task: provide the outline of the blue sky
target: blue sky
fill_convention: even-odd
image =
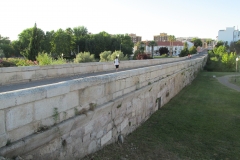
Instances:
[[[25,29],[33,27],[35,22],[37,23],[37,27],[42,29],[43,31],[47,31],[77,27],[78,26],[84,26],[92,33],[98,33],[102,31],[112,34],[118,34],[133,33],[142,36],[142,40],[152,40],[154,35],[158,35],[163,32],[176,37],[188,37],[210,38],[215,39],[218,33],[218,30],[226,29],[226,27],[240,27],[240,14],[238,13],[240,4],[239,0],[185,0],[40,0],[6,0],[1,2],[0,7],[0,34],[5,37],[8,37],[12,40],[16,40],[19,34]]]

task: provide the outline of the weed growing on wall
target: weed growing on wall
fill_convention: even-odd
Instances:
[[[59,115],[58,108],[54,108],[53,113],[53,117],[55,125],[56,124],[58,119],[59,119]]]

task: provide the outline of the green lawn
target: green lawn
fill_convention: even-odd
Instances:
[[[216,78],[213,78],[213,75],[220,76],[226,75],[230,73],[201,72],[195,80],[190,85],[186,87],[166,105],[152,115],[150,119],[137,129],[133,133],[126,137],[123,144],[112,144],[107,146],[98,152],[83,159],[97,159],[102,160],[106,159],[113,160],[121,159],[130,160],[152,160],[167,159],[174,160],[178,159],[189,160],[217,159],[222,160],[233,160],[240,159],[240,93],[225,86],[219,83]]]

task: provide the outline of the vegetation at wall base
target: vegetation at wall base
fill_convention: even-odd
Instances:
[[[186,87],[168,103],[155,113],[143,124],[132,133],[126,137],[123,144],[114,143],[105,147],[101,150],[93,154],[87,156],[82,160],[87,160],[91,159],[95,160],[110,159],[136,159],[140,160],[153,159],[172,159],[170,160],[181,159],[185,160],[188,159],[240,159],[240,154],[239,150],[240,142],[239,136],[240,132],[239,122],[240,124],[239,92],[231,89],[219,83],[217,79],[212,76],[222,76],[233,73],[209,72],[202,71],[191,84]]]
[[[219,45],[221,46],[216,47],[211,51],[208,52],[208,58],[206,66],[204,68],[205,70],[210,71],[230,72],[234,72],[236,69],[236,56],[237,58],[236,52],[228,52],[227,47],[223,45]]]

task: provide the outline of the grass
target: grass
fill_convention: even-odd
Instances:
[[[133,160],[168,159],[172,160],[179,159],[187,160],[218,159],[228,160],[236,159],[240,159],[240,154],[239,150],[240,146],[240,126],[239,128],[240,120],[239,92],[226,87],[218,82],[216,78],[213,78],[213,75],[220,76],[226,75],[231,73],[201,72],[192,83],[192,84],[186,87],[168,103],[155,113],[140,127],[126,137],[123,144],[114,143],[105,147],[101,150],[82,159],[85,160],[91,159],[98,160],[113,160],[124,159]]]

